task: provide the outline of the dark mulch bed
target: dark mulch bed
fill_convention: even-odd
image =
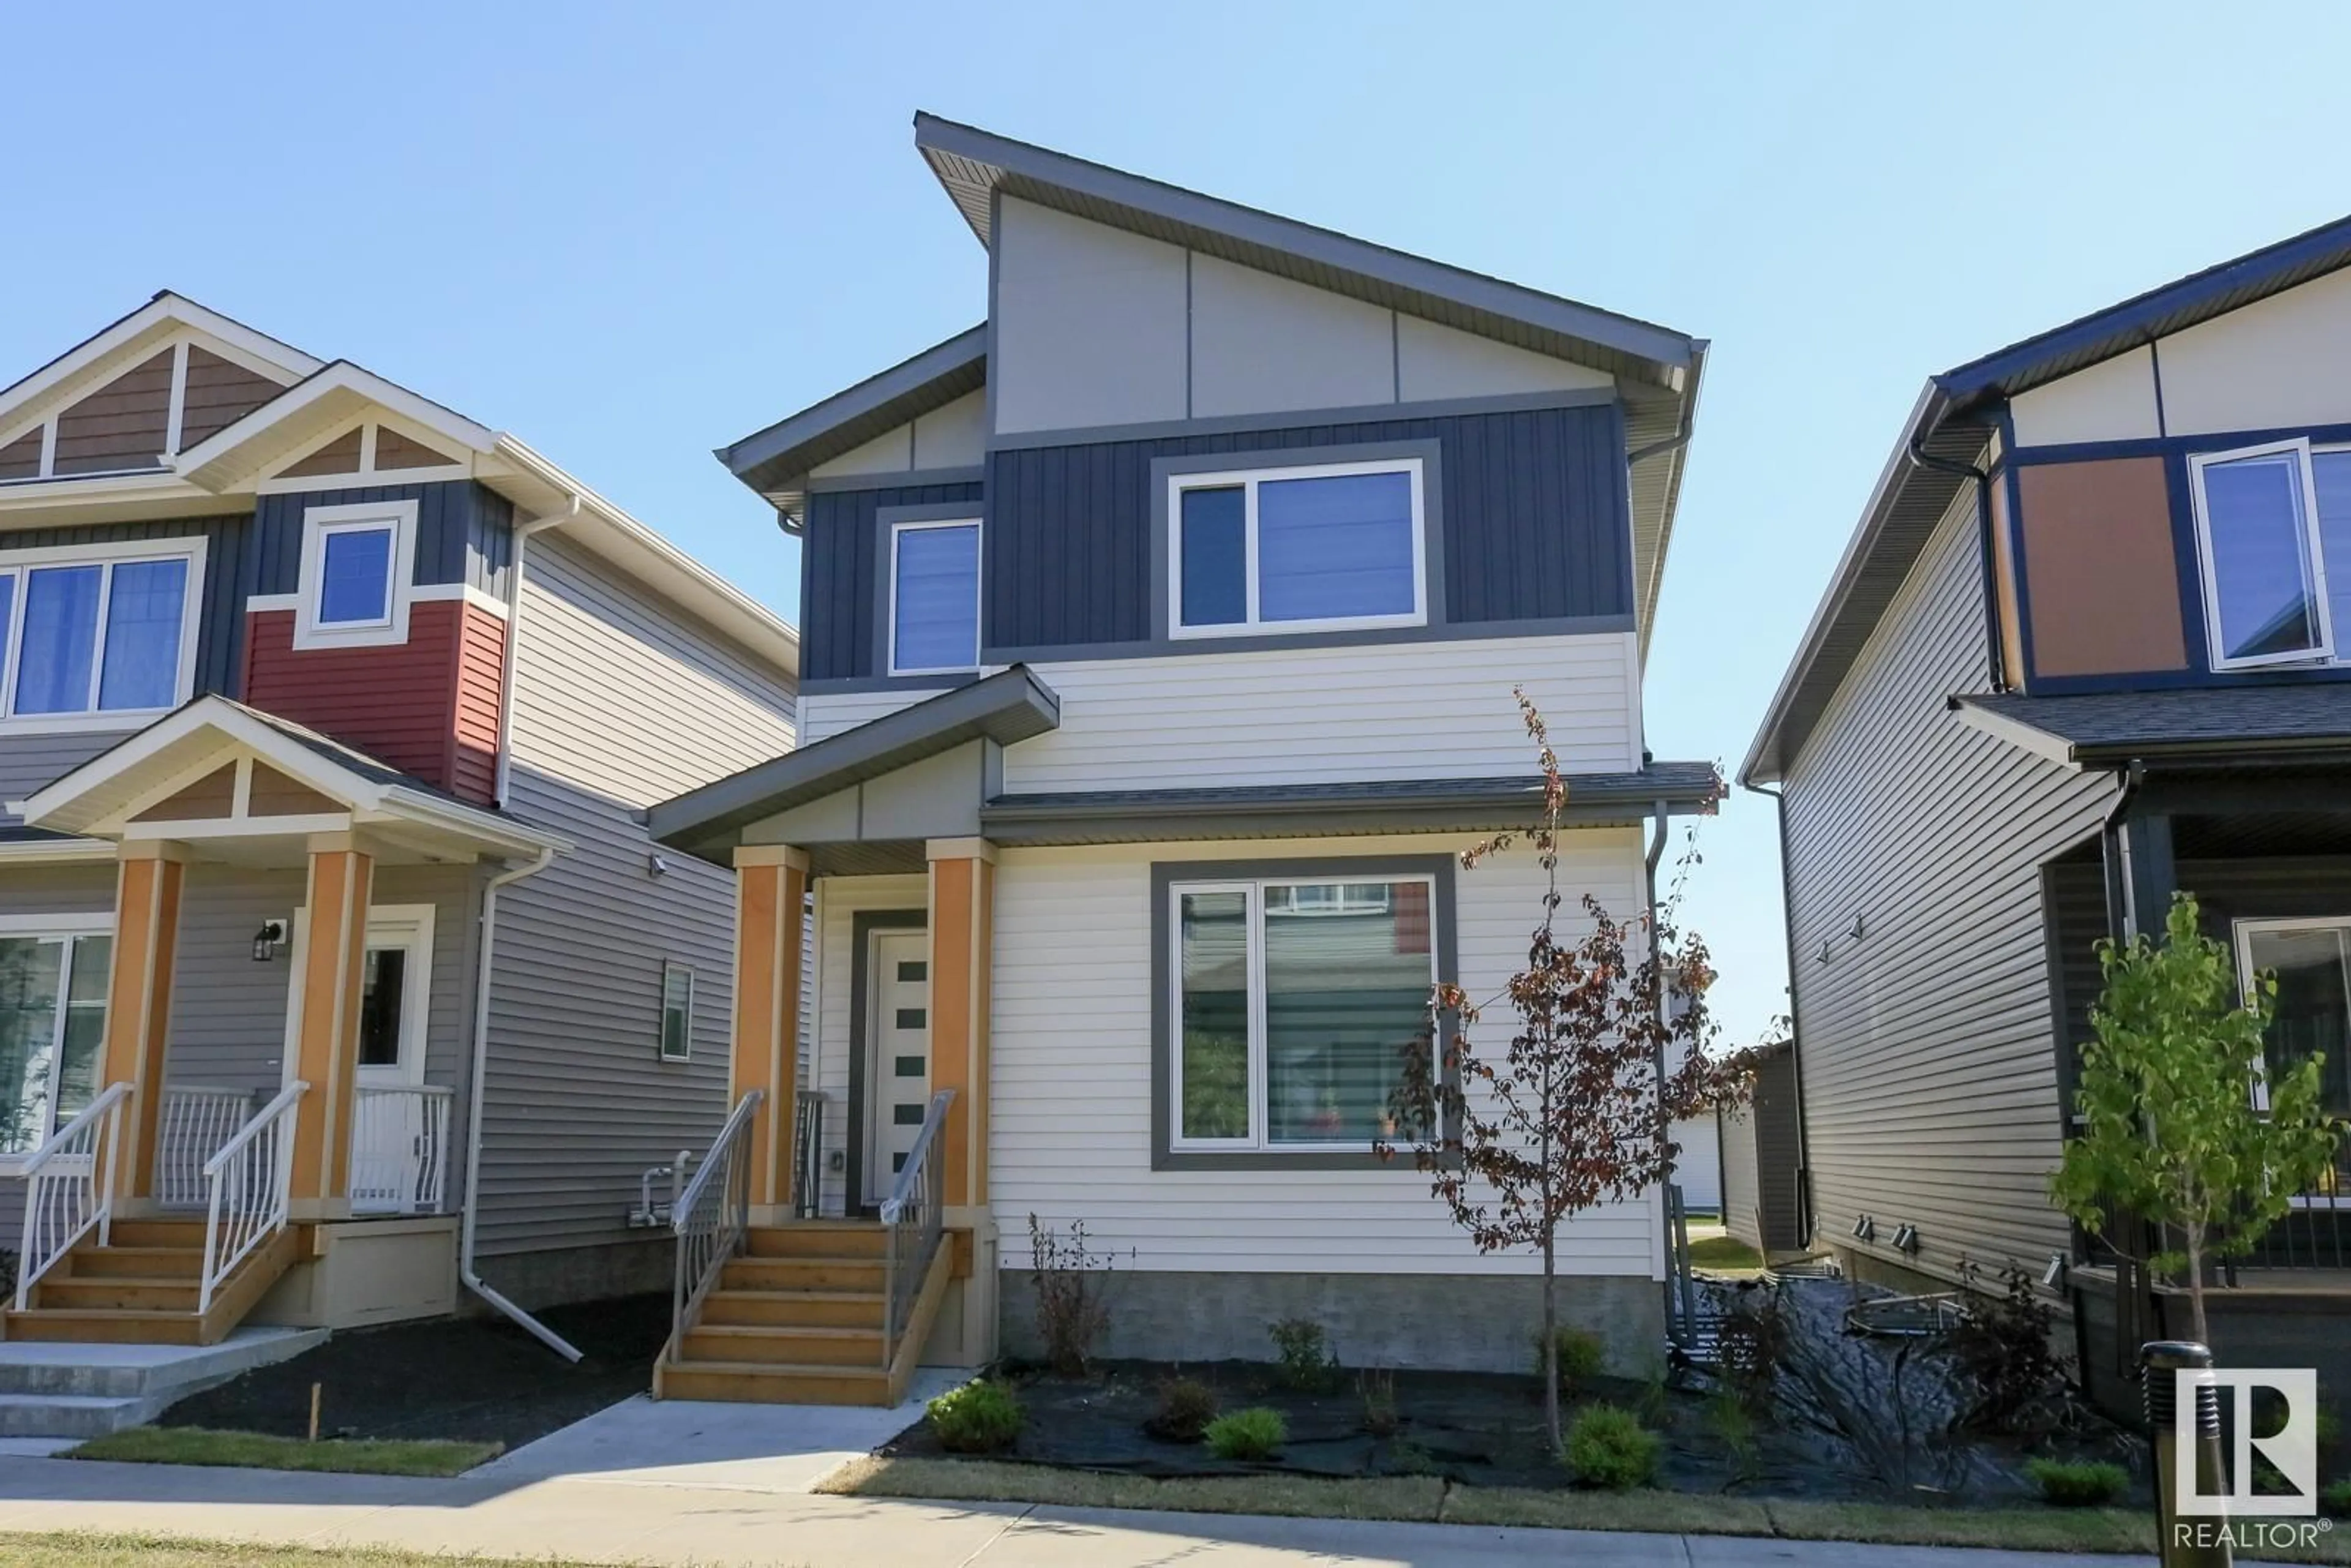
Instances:
[[[649,1388],[652,1368],[670,1329],[671,1298],[664,1293],[550,1309],[538,1316],[584,1353],[581,1363],[571,1364],[501,1317],[447,1319],[338,1333],[324,1343],[287,1361],[253,1371],[180,1402],[161,1416],[161,1425],[224,1428],[298,1437],[307,1434],[312,1385],[321,1385],[320,1436],[370,1438],[455,1438],[500,1441],[510,1449]]]

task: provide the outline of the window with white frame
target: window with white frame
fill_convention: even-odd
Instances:
[[[97,1093],[112,942],[110,933],[98,930],[30,931],[19,928],[0,932],[0,1155],[23,1155],[35,1150],[58,1127],[87,1107]]]
[[[1390,1107],[1416,1041],[1425,1051],[1434,1030],[1434,877],[1374,876],[1180,882],[1170,883],[1170,1147],[1176,1151],[1364,1151],[1374,1138],[1395,1133]]]
[[[2300,438],[2189,457],[2211,666],[2221,671],[2335,660],[2337,629],[2351,623],[2351,446],[2319,446]]]
[[[2293,1070],[2314,1055],[2323,1055],[2321,1106],[2336,1116],[2351,1115],[2351,915],[2342,917],[2239,919],[2234,925],[2240,972],[2249,991],[2255,976],[2273,975],[2277,988],[2264,1029],[2264,1070],[2270,1078]]]
[[[888,629],[889,673],[893,675],[965,673],[977,668],[979,631],[979,523],[975,519],[893,522],[888,528],[889,581]]]
[[[1176,637],[1228,635],[1255,631],[1303,631],[1421,624],[1426,621],[1422,463],[1417,458],[1176,476],[1168,477],[1170,631]]]
[[[202,539],[5,552],[0,555],[0,643],[5,643],[5,676],[0,683],[7,720],[29,727],[82,724],[165,711],[185,700],[192,688],[196,622],[190,598],[202,572]]]
[[[295,643],[297,647],[396,644],[406,642],[419,507],[414,500],[311,507],[305,510]]]
[[[689,1060],[691,1055],[695,985],[695,974],[689,967],[667,961],[663,967],[659,1051],[662,1060],[682,1061]]]

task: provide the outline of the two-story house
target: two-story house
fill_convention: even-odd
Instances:
[[[2345,220],[2195,275],[1931,378],[1907,423],[1740,772],[1780,795],[1806,1175],[1817,1236],[1859,1270],[1950,1283],[1972,1265],[2067,1281],[2094,1387],[2115,1390],[2142,1341],[2185,1323],[2172,1290],[2072,1231],[2045,1188],[2068,1130],[2073,1076],[2101,982],[2095,940],[2159,931],[2175,890],[2196,894],[2210,934],[2232,945],[2244,975],[2273,970],[2279,989],[2267,1050],[2280,1064],[2323,1051],[2329,1109],[2351,1114],[2351,245]],[[2343,1317],[2346,1234],[2331,1179],[2224,1279],[2212,1331],[2221,1353],[2262,1364],[2339,1364]]]
[[[1264,1358],[1274,1320],[1314,1318],[1351,1364],[1521,1368],[1540,1308],[1535,1256],[1478,1253],[1410,1164],[1374,1158],[1407,1044],[1430,1030],[1433,984],[1490,998],[1524,960],[1545,878],[1523,849],[1465,872],[1456,852],[1538,813],[1539,779],[1512,687],[1541,706],[1572,792],[1561,873],[1572,923],[1586,891],[1620,915],[1642,911],[1667,815],[1710,810],[1720,786],[1710,764],[1652,762],[1644,747],[1641,674],[1705,351],[1681,333],[924,115],[914,141],[987,257],[987,319],[719,453],[804,546],[802,747],[654,808],[656,836],[740,877],[734,1124],[704,1172],[741,1199],[688,1214],[690,1299],[659,1386],[699,1397],[872,1397],[921,1351],[967,1365],[1035,1347],[1029,1225],[1086,1234],[1090,1266],[1114,1273],[1104,1354]],[[1665,1345],[1666,1206],[1657,1194],[1580,1217],[1560,1255],[1567,1312],[1638,1365]],[[810,998],[795,964],[804,908],[815,930]],[[776,1227],[803,1203],[839,1223]]]
[[[167,292],[0,392],[0,1246],[20,1247],[7,1337],[213,1343],[242,1321],[341,1325],[453,1310],[463,1281],[507,1310],[668,1284],[672,1254],[642,1204],[643,1176],[723,1121],[733,895],[730,878],[649,838],[645,807],[790,747],[799,643],[784,622],[523,444],[344,361],[325,361]]]

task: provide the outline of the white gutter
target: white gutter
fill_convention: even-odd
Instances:
[[[511,584],[505,630],[494,789],[494,803],[503,810],[508,800],[515,684],[523,599],[525,562],[528,539],[536,534],[577,518],[583,507],[581,495],[569,491],[565,509],[538,517],[512,529],[514,547],[509,567]]]
[[[573,1364],[583,1359],[580,1351],[482,1280],[475,1270],[476,1217],[486,1093],[489,1004],[497,894],[502,887],[544,870],[557,852],[547,845],[527,864],[512,867],[490,878],[484,890],[475,994],[466,1162],[461,1228],[460,1277],[465,1285],[513,1322]]]

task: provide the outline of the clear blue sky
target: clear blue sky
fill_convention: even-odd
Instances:
[[[1667,324],[1715,343],[1647,679],[1652,748],[1736,765],[1924,376],[2134,291],[2339,214],[2351,191],[2325,154],[2344,141],[2339,63],[2351,47],[2351,10],[2154,5],[1648,7],[1327,5],[947,5],[30,6],[10,16],[1,60],[0,382],[169,287],[325,357],[348,357],[530,443],[781,610],[797,605],[797,550],[708,452],[983,317],[983,255],[910,145],[916,108]],[[1691,913],[1719,949],[1729,1031],[1750,1037],[1783,1002],[1776,842],[1768,804],[1742,796],[1705,829]]]

